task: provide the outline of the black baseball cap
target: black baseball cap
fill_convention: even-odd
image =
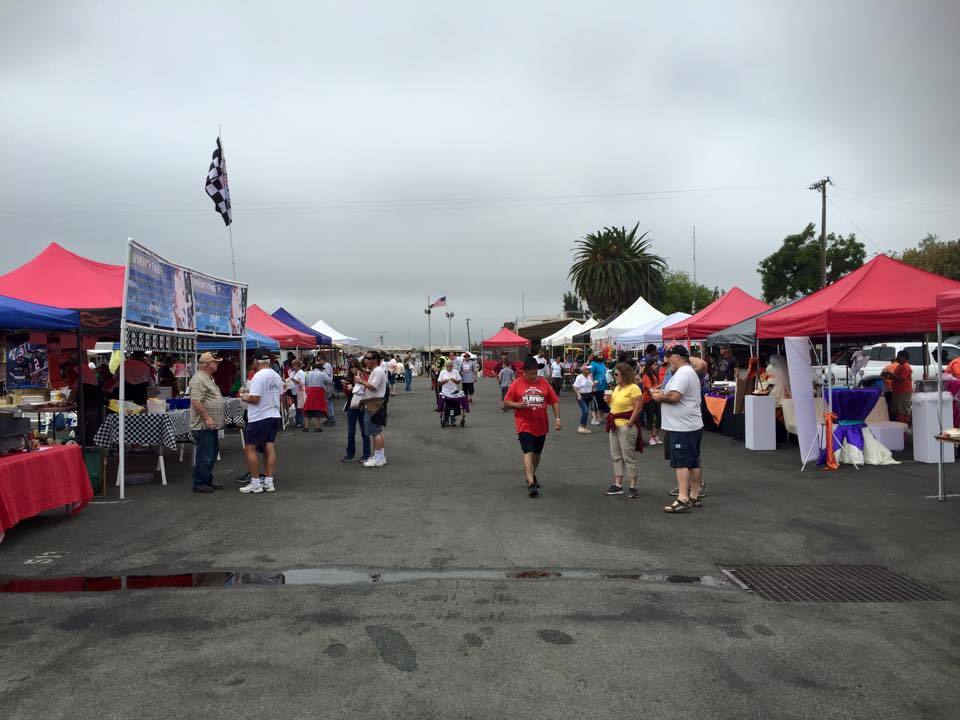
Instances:
[[[261,361],[270,361],[271,357],[270,353],[264,350],[259,350],[254,355],[254,359]]]
[[[523,366],[523,370],[539,370],[539,365],[534,356],[529,356],[524,359]]]
[[[678,344],[673,346],[667,351],[666,355],[678,355],[684,358],[689,358],[690,354],[688,349],[684,345]]]

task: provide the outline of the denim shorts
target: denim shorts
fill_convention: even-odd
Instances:
[[[669,437],[667,443],[670,455],[670,467],[675,468],[684,468],[695,469],[700,467],[700,452],[703,429],[692,431],[669,431]]]
[[[383,426],[377,424],[372,421],[372,416],[370,412],[364,409],[363,418],[364,433],[369,437],[374,437],[383,433]]]

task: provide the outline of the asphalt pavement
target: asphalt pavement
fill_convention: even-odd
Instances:
[[[190,493],[189,464],[168,455],[169,485],[130,486],[125,503],[112,491],[72,519],[53,514],[23,522],[0,545],[0,576],[25,578],[243,572],[249,583],[241,586],[53,594],[0,594],[0,716],[7,718],[249,717],[602,718],[632,713],[655,718],[954,718],[960,695],[960,637],[958,623],[960,502],[935,503],[936,467],[909,462],[893,467],[800,472],[797,446],[753,454],[724,436],[707,435],[703,455],[709,492],[703,509],[678,517],[661,512],[673,479],[658,447],[641,458],[640,500],[603,496],[611,474],[606,436],[595,426],[591,435],[576,434],[577,407],[570,393],[562,394],[563,430],[548,439],[539,476],[544,489],[538,499],[527,498],[511,416],[500,412],[494,382],[481,382],[466,428],[441,429],[425,380],[418,380],[413,394],[391,400],[386,467],[370,469],[341,461],[345,445],[343,421],[319,434],[288,430],[280,437],[276,493],[248,496],[235,492],[243,461],[236,432],[225,438],[216,478],[228,488],[210,496]],[[871,564],[889,568],[945,593],[945,601],[897,603],[776,603],[724,582],[723,567],[752,564]],[[304,584],[270,585],[284,572]],[[948,466],[948,477],[960,487],[960,471]]]

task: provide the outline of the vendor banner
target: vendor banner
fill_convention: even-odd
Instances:
[[[136,243],[129,242],[129,250],[125,306],[127,323],[154,328],[189,333],[196,331],[194,301],[191,273],[188,269],[173,264]]]
[[[6,357],[6,390],[37,388],[47,388],[49,380],[49,368],[48,355],[46,346],[16,340],[11,338],[12,342],[7,346]]]
[[[245,285],[230,282],[193,271],[191,275],[194,300],[196,331],[201,334],[239,336],[244,334],[247,302],[247,289]]]

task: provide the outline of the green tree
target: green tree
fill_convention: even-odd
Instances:
[[[583,308],[582,301],[578,295],[574,292],[569,291],[564,293],[563,298],[563,312],[582,312]]]
[[[762,279],[763,300],[772,304],[783,302],[808,294],[821,288],[821,247],[814,223],[809,223],[801,233],[787,236],[779,250],[759,262],[758,271]],[[830,233],[827,237],[827,282],[831,283],[862,265],[866,256],[865,247],[852,233],[846,237]]]
[[[637,236],[639,222],[630,232],[626,231],[625,227],[617,228],[606,227],[577,241],[575,248],[574,261],[568,276],[572,282],[576,293],[587,302],[589,309],[598,317],[605,317],[629,306],[641,295],[654,305],[659,301],[666,264],[663,258],[651,252],[651,241],[646,239],[647,233]]]
[[[661,311],[668,315],[675,312],[685,312],[690,313],[693,306],[698,312],[714,300],[719,294],[719,290],[712,290],[699,283],[694,283],[687,273],[682,271],[668,271],[664,277],[664,283],[659,302],[657,306]]]
[[[916,247],[907,249],[902,254],[890,253],[895,257],[912,266],[921,269],[955,280],[960,280],[960,239],[952,241],[941,241],[938,235],[928,234]]]

